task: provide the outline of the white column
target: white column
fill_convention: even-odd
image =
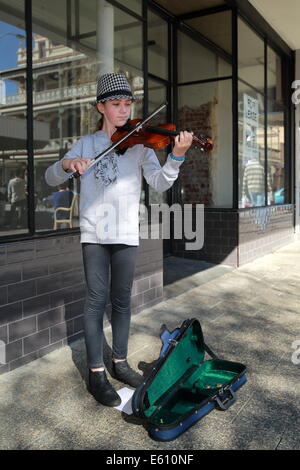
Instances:
[[[98,71],[99,75],[106,73],[114,72],[114,11],[113,6],[108,3],[104,0],[97,0],[97,23],[96,27],[97,35],[96,39],[97,43],[97,51]]]
[[[300,235],[300,200],[299,202],[300,196],[300,103],[296,105],[295,110],[295,161],[295,191],[296,213],[296,225],[295,230],[298,235]],[[300,80],[300,50],[297,50],[296,53],[295,78],[295,80]],[[296,89],[299,90],[299,85]],[[299,93],[297,95],[299,98]]]

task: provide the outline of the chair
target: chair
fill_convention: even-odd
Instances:
[[[64,223],[69,224],[69,228],[73,228],[72,223],[73,216],[75,207],[75,204],[78,198],[78,194],[74,193],[71,204],[69,208],[63,207],[57,207],[54,212],[54,230],[58,229],[57,228],[57,224],[60,223]],[[64,219],[58,219],[57,217],[57,213],[61,211],[65,211],[67,217]]]

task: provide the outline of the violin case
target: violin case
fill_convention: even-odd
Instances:
[[[209,347],[205,344],[200,323],[196,318],[184,320],[181,326],[171,332],[162,324],[160,336],[163,344],[159,356],[152,369],[144,378],[144,382],[135,390],[132,399],[132,406],[133,414],[137,417],[142,418],[143,424],[150,437],[159,441],[169,441],[176,438],[215,408],[224,412],[236,402],[236,392],[247,380],[245,373],[247,367],[243,364],[219,359]],[[210,359],[205,360],[205,352],[209,353]]]

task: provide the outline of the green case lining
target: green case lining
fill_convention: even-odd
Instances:
[[[205,352],[203,336],[200,324],[197,320],[192,323],[164,363],[158,371],[148,387],[143,400],[143,412],[145,416],[150,419],[153,423],[163,425],[169,425],[178,420],[180,416],[184,415],[200,405],[202,401],[215,394],[218,389],[234,379],[239,374],[245,370],[245,366],[239,363],[217,359],[204,361]]]

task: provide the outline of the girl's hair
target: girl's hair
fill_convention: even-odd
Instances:
[[[98,121],[97,122],[95,132],[98,132],[96,131],[102,130],[104,122],[104,117],[102,113],[100,113],[100,112],[97,108],[96,106],[96,110],[100,115],[100,117]]]
[[[96,127],[96,131],[102,130],[103,126],[103,120],[104,122],[103,115],[101,115],[101,116],[97,123]]]

